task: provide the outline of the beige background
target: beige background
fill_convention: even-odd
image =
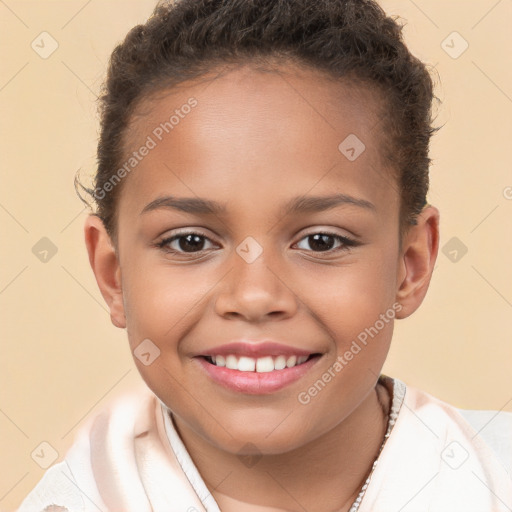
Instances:
[[[125,332],[112,326],[87,260],[81,231],[86,212],[73,191],[73,177],[78,167],[93,172],[98,127],[94,100],[103,78],[109,53],[130,28],[150,15],[154,0],[127,1],[113,0],[23,1],[0,1],[0,55],[1,159],[0,220],[1,224],[0,307],[1,316],[0,423],[1,434],[0,511],[13,510],[45,472],[30,456],[46,440],[62,458],[87,415],[95,413],[124,390],[142,383],[129,352]],[[414,53],[437,68],[441,79],[436,92],[442,101],[437,123],[445,125],[433,140],[430,201],[442,210],[441,247],[455,236],[467,247],[468,253],[454,263],[441,251],[427,298],[417,314],[396,324],[395,339],[384,371],[461,408],[512,410],[512,347],[510,330],[512,313],[512,169],[511,165],[512,117],[512,69],[510,65],[512,6],[511,0],[419,0],[411,1],[385,0],[385,9],[406,19],[405,38]],[[30,46],[43,30],[48,32],[60,45],[52,55],[44,60]],[[455,30],[470,44],[467,50],[455,60],[440,45]],[[59,251],[44,264],[31,250],[42,237],[48,237]],[[457,35],[447,39],[453,53],[463,48]]]

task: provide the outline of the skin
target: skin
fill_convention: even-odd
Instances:
[[[406,318],[419,307],[427,291],[438,251],[439,211],[433,206],[426,206],[399,246],[399,195],[389,169],[385,169],[378,119],[380,104],[376,94],[367,89],[328,81],[312,71],[282,65],[278,73],[266,73],[247,66],[232,69],[212,81],[191,81],[151,101],[132,119],[126,151],[138,149],[150,132],[193,95],[199,103],[124,179],[117,212],[118,246],[113,245],[100,219],[92,214],[85,223],[85,238],[91,265],[115,326],[126,328],[132,352],[147,337],[160,348],[160,356],[147,367],[134,357],[135,364],[149,387],[173,412],[175,426],[205,481],[223,511],[348,510],[364,482],[381,445],[391,400],[381,385],[376,384],[393,336],[392,320],[305,406],[297,398],[325,373],[359,335],[395,304],[402,305],[395,318]],[[270,395],[249,395],[225,389],[212,381],[200,368],[194,355],[233,339],[246,338],[274,340],[323,355],[302,379]],[[284,215],[279,208],[296,195],[329,195],[341,192],[373,203],[374,209],[345,204],[320,212]],[[140,214],[146,205],[157,198],[168,195],[205,198],[227,204],[225,213],[199,215],[163,208]],[[191,246],[184,240],[171,243],[181,254],[171,254],[154,245],[160,241],[179,230],[201,232],[204,252],[182,252]],[[359,245],[339,250],[343,243],[328,237],[333,249],[324,253],[308,236],[326,231],[358,240]],[[366,150],[352,163],[337,148],[351,132],[364,142]],[[254,238],[264,251],[249,265],[235,250],[248,235]],[[238,453],[260,456],[255,465],[246,465]]]

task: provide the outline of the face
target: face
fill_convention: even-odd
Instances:
[[[363,402],[375,385],[390,345],[394,319],[398,314],[397,292],[404,277],[398,237],[399,194],[387,168],[383,167],[377,101],[370,91],[329,82],[310,72],[282,66],[279,73],[266,73],[242,66],[210,81],[191,82],[152,100],[131,123],[126,160],[138,150],[137,163],[124,180],[118,206],[118,279],[122,304],[112,316],[116,325],[126,326],[132,352],[150,354],[134,360],[146,384],[173,412],[177,422],[219,448],[232,453],[251,442],[263,453],[282,453],[306,444],[339,425]]]

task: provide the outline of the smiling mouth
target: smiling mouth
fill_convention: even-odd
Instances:
[[[242,372],[246,372],[265,373],[284,370],[288,368],[299,366],[309,361],[314,358],[320,357],[321,354],[315,353],[308,356],[288,355],[266,356],[255,358],[244,356],[238,356],[233,354],[225,355],[200,356],[212,365]]]

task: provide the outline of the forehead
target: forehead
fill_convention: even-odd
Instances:
[[[150,140],[152,148],[139,162],[128,178],[123,193],[131,196],[131,203],[145,204],[166,193],[217,198],[233,205],[265,200],[271,190],[277,205],[279,196],[287,197],[298,194],[329,192],[337,192],[358,195],[384,205],[395,202],[397,190],[383,157],[380,124],[382,114],[380,98],[368,88],[345,82],[329,80],[318,72],[288,65],[271,72],[246,65],[225,71],[219,70],[201,78],[158,93],[140,105],[130,124],[125,146],[126,159]]]

